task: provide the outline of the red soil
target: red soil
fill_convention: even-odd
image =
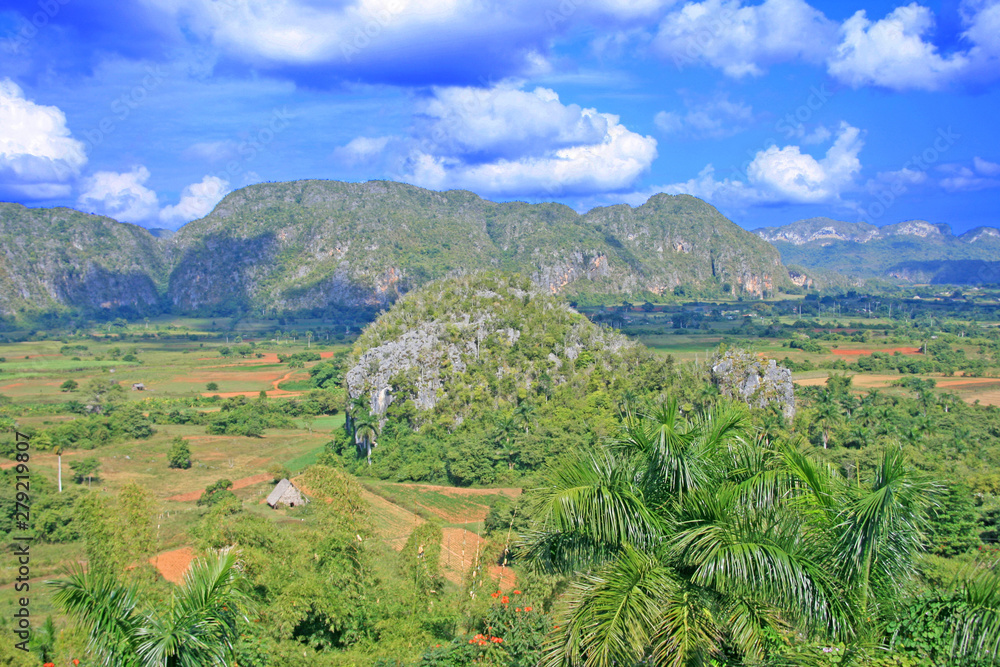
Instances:
[[[236,490],[273,479],[272,475],[268,473],[262,473],[247,477],[234,481],[232,490]],[[196,501],[201,497],[202,491],[193,491],[193,492],[175,495],[167,498],[167,500],[182,502],[189,502]]]
[[[856,355],[860,356],[867,355],[877,352],[888,354],[892,354],[898,351],[904,355],[914,355],[920,353],[920,347],[899,347],[895,348],[871,349],[858,349],[854,350],[838,349],[831,350],[834,355],[843,356],[851,356]]]
[[[168,581],[175,584],[181,584],[185,573],[187,572],[194,557],[194,550],[190,547],[184,547],[174,550],[161,553],[149,559],[149,562],[154,565],[163,577]]]

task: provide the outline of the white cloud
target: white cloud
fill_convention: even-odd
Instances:
[[[933,44],[924,40],[924,36],[931,32],[934,26],[933,14],[928,8],[913,4],[897,8],[886,17],[874,23],[867,19],[865,10],[860,10],[844,23],[841,29],[843,38],[829,61],[829,72],[836,78],[855,87],[875,85],[898,90],[912,89],[935,90],[941,89],[968,66],[968,58],[962,53],[944,57]]]
[[[676,194],[685,193],[700,197],[718,205],[742,208],[758,204],[793,203],[840,203],[842,193],[856,187],[856,177],[862,167],[858,155],[863,145],[860,129],[841,122],[836,138],[823,158],[819,159],[802,152],[799,146],[791,145],[780,148],[775,145],[757,152],[744,173],[736,172],[721,180],[716,180],[714,166],[708,165],[696,177],[686,182],[670,184],[653,190]]]
[[[762,75],[769,65],[790,61],[822,62],[835,43],[836,26],[819,11],[802,0],[765,0],[761,5],[743,6],[742,0],[706,0],[702,2],[689,2],[680,10],[670,13],[660,24],[653,46],[656,51],[679,67],[702,63],[721,69],[726,75],[737,78]]]
[[[384,154],[387,146],[394,138],[389,136],[377,137],[372,138],[361,136],[351,140],[347,145],[334,149],[334,159],[348,166],[371,164]]]
[[[841,26],[841,41],[829,59],[828,70],[832,76],[854,87],[873,85],[898,91],[909,90],[941,91],[960,85],[979,84],[997,79],[1000,63],[1000,3],[996,0],[966,0],[962,3],[961,16],[965,29],[961,36],[970,46],[966,49],[944,55],[929,38],[935,30],[935,19],[931,10],[914,2],[895,9],[883,19],[871,22],[863,10],[857,12]]]
[[[395,178],[433,189],[467,188],[486,195],[553,196],[563,194],[590,194],[628,189],[657,157],[656,139],[633,132],[621,124],[618,116],[562,102],[554,91],[540,87],[528,92],[508,83],[489,89],[457,87],[435,88],[431,97],[419,100],[414,124],[408,137],[359,137],[333,152],[339,161],[382,161]]]
[[[73,138],[67,126],[64,113],[57,107],[39,105],[25,98],[22,88],[9,79],[0,80],[0,193],[26,199],[45,199],[69,196],[72,183],[87,160],[83,143]]]
[[[599,19],[626,25],[649,17],[676,0],[569,0],[542,6],[532,0],[508,0],[504,2],[485,2],[481,0],[452,0],[430,3],[419,0],[360,0],[324,3],[307,0],[146,0],[185,30],[214,44],[228,54],[251,62],[299,65],[336,64],[336,75],[352,68],[370,78],[398,76],[401,71],[419,71],[411,67],[416,63],[434,63],[436,72],[468,70],[470,64],[494,64],[490,71],[504,75],[532,71],[543,65],[551,37],[582,23]]]
[[[977,156],[973,160],[972,167],[956,164],[946,164],[938,166],[938,171],[948,174],[939,183],[947,192],[969,192],[1000,187],[1000,164],[987,161]]]
[[[136,223],[153,221],[158,217],[159,209],[157,194],[144,186],[151,174],[145,166],[137,165],[128,172],[121,173],[105,171],[98,172],[83,180],[83,191],[78,198],[78,205],[83,209],[105,215],[120,221]]]
[[[1000,164],[987,161],[977,156],[973,158],[975,170],[979,173],[986,176],[1000,176]]]
[[[698,138],[706,137],[716,139],[732,136],[744,130],[753,122],[754,116],[752,107],[741,102],[733,102],[725,95],[718,95],[706,100],[685,99],[686,113],[660,111],[654,118],[654,122],[661,131],[667,134],[682,134]]]
[[[165,206],[159,213],[159,218],[162,223],[168,226],[179,226],[187,222],[206,216],[230,190],[228,182],[216,176],[205,176],[201,182],[189,185],[182,191],[180,200],[178,204]]]

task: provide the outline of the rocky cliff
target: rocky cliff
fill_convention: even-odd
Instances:
[[[849,278],[885,278],[906,282],[954,282],[970,284],[988,282],[995,274],[982,263],[1000,259],[1000,230],[992,227],[980,227],[959,236],[953,234],[949,225],[918,220],[906,221],[880,227],[864,223],[850,223],[824,218],[812,218],[781,227],[772,227],[755,230],[756,235],[777,247],[785,264]]]
[[[207,217],[188,224],[175,234],[156,237],[141,228],[65,209],[29,209],[9,204],[4,210],[3,254],[8,256],[6,312],[26,306],[91,308],[126,306],[145,312],[165,306],[177,313],[230,314],[250,312],[269,315],[300,312],[325,313],[360,309],[373,315],[404,293],[439,277],[471,271],[500,269],[529,275],[544,292],[565,295],[661,295],[683,285],[688,294],[760,296],[792,284],[775,248],[732,223],[705,202],[689,196],[657,195],[637,208],[625,205],[594,209],[582,215],[561,204],[495,203],[465,191],[435,192],[396,182],[345,183],[328,181],[257,184],[228,194]],[[24,248],[29,234],[55,252],[32,258]]]

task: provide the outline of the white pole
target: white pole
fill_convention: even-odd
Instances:
[[[62,487],[61,464],[61,453],[58,456],[58,490],[60,494],[62,491]]]

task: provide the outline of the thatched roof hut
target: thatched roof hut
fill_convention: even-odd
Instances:
[[[275,487],[266,499],[267,504],[276,510],[281,505],[289,507],[293,507],[306,504],[310,501],[287,479],[282,479]]]

